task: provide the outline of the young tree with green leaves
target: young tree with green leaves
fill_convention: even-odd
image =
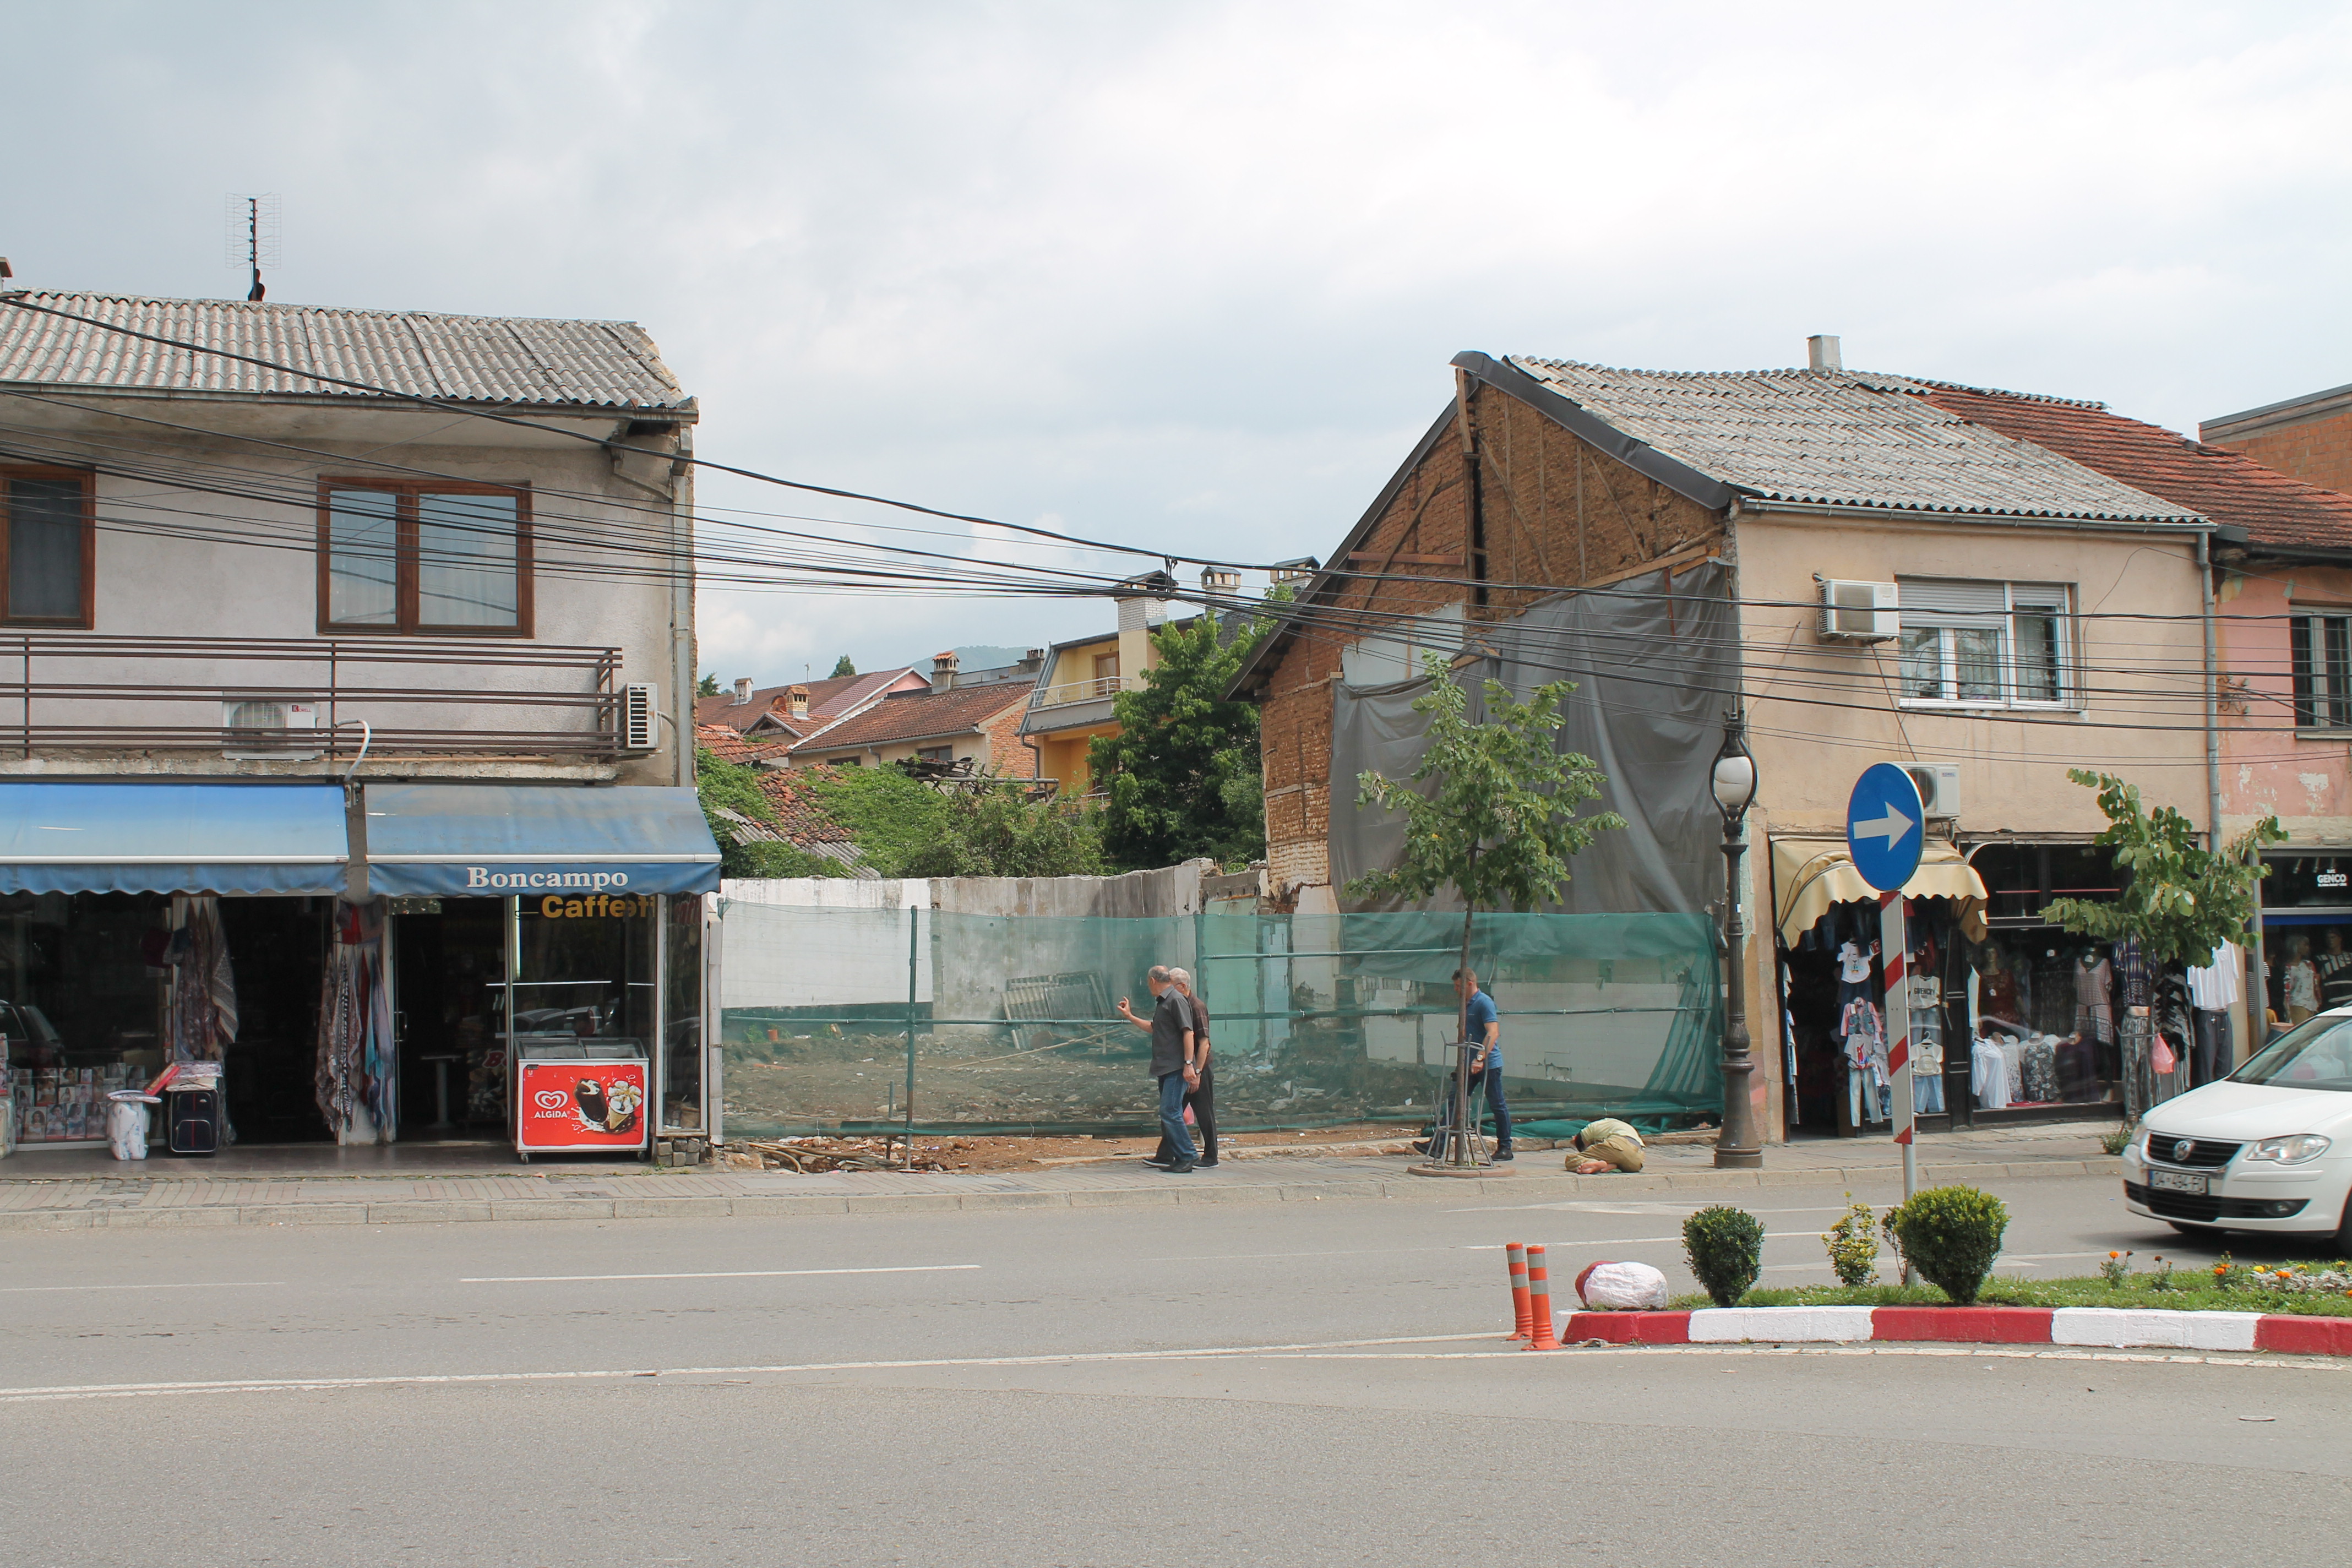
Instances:
[[[2263,817],[2219,851],[2201,847],[2191,820],[2171,806],[2147,810],[2137,787],[2112,775],[2074,768],[2067,775],[2075,784],[2098,790],[2097,804],[2110,824],[2093,841],[2110,849],[2116,867],[2127,874],[2122,895],[2110,903],[2059,898],[2045,908],[2044,918],[2072,932],[2103,940],[2137,939],[2149,963],[2203,966],[2221,943],[2242,936],[2258,911],[2260,881],[2267,871],[2259,859],[2260,847],[2288,839],[2274,816]]]
[[[700,679],[697,685],[696,693],[697,697],[709,697],[719,695],[720,689],[718,678],[715,672],[706,672]]]
[[[1255,703],[1227,699],[1225,690],[1272,622],[1255,619],[1227,641],[1215,616],[1203,614],[1187,624],[1171,623],[1151,634],[1159,663],[1142,674],[1140,689],[1118,692],[1112,704],[1120,732],[1091,741],[1088,760],[1096,787],[1107,792],[1102,838],[1108,859],[1121,869],[1155,868],[1205,856],[1223,866],[1246,863],[1264,855],[1264,788],[1259,759],[1259,712]]]
[[[857,672],[850,656],[845,654],[839,656],[830,677],[835,679],[855,677]]]
[[[1421,899],[1450,888],[1465,904],[1459,969],[1470,972],[1473,921],[1479,909],[1506,907],[1524,913],[1556,901],[1570,879],[1570,862],[1604,831],[1626,826],[1613,811],[1578,816],[1577,807],[1601,797],[1606,779],[1590,756],[1558,749],[1561,704],[1576,686],[1569,681],[1547,682],[1518,702],[1498,680],[1484,680],[1485,722],[1470,719],[1468,693],[1444,658],[1430,653],[1423,663],[1431,689],[1412,705],[1429,719],[1426,750],[1410,781],[1396,781],[1371,770],[1360,774],[1357,805],[1403,811],[1406,835],[1398,865],[1356,879],[1346,886],[1352,897],[1394,894]],[[1466,1129],[1468,1050],[1457,1055],[1453,1127]],[[1469,1040],[1469,996],[1462,995],[1461,1037]]]

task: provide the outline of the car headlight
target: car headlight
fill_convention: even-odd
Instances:
[[[2243,1155],[2245,1162],[2266,1162],[2298,1165],[2318,1157],[2331,1146],[2331,1141],[2324,1135],[2303,1134],[2258,1141],[2247,1148]]]

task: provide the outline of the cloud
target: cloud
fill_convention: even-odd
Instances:
[[[275,189],[286,199],[284,298],[358,305],[641,320],[706,408],[698,449],[747,466],[1181,553],[1256,561],[1328,552],[1449,394],[1454,351],[1534,352],[1669,369],[1794,363],[1810,331],[1841,332],[1852,364],[2106,401],[2172,426],[2343,382],[2352,219],[2352,19],[2330,5],[1561,5],[1555,3],[786,5],[509,1],[500,4],[56,6],[15,18],[11,41],[45,66],[15,84],[16,122],[51,130],[0,173],[12,258],[26,283],[176,294],[231,291],[219,258],[221,193]],[[1107,624],[1107,602],[712,592],[704,595],[705,665],[768,679],[847,650],[866,667],[958,642],[1034,646]],[[870,522],[874,512],[712,477],[706,501]],[[1066,561],[966,531],[953,547],[988,563]]]

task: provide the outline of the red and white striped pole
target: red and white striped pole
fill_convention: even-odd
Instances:
[[[1906,902],[1898,892],[1881,892],[1881,949],[1885,996],[1886,1061],[1894,1093],[1894,1138],[1903,1150],[1904,1192],[1906,1203],[1916,1190],[1916,1100],[1909,1046],[1910,1023]]]

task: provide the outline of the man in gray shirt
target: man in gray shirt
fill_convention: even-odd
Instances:
[[[1195,1168],[1196,1152],[1182,1117],[1185,1093],[1198,1083],[1195,1035],[1190,1004],[1171,982],[1170,969],[1156,965],[1148,972],[1147,985],[1157,1003],[1149,1021],[1134,1013],[1127,997],[1118,998],[1118,1008],[1123,1018],[1150,1033],[1151,1039],[1150,1072],[1158,1084],[1160,1121],[1176,1158],[1166,1168],[1170,1173],[1191,1173]]]

